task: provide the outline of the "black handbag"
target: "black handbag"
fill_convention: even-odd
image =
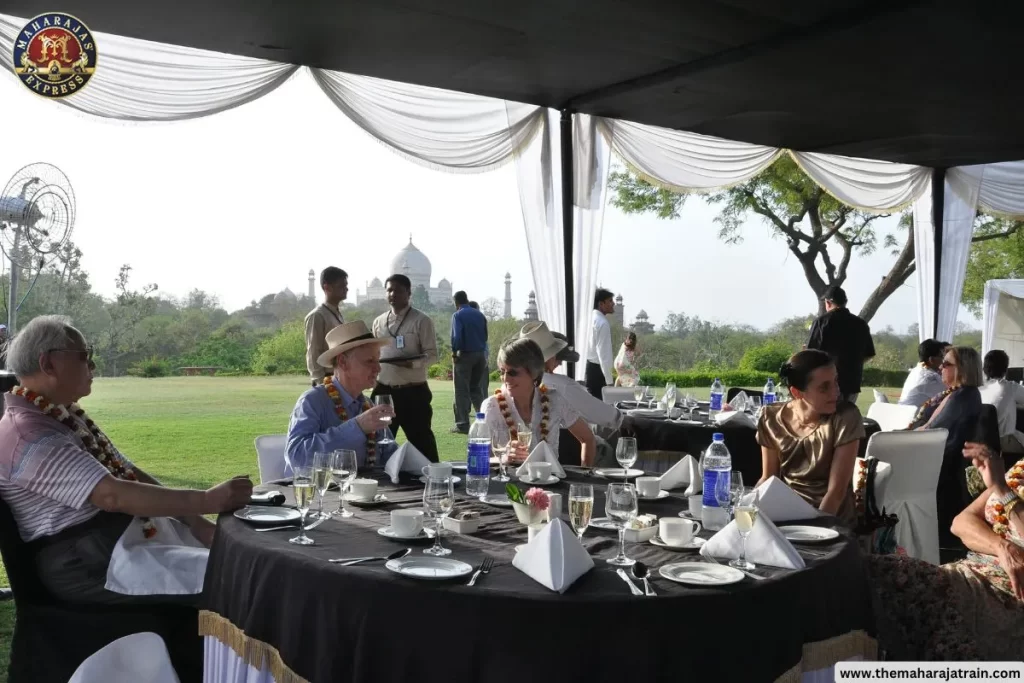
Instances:
[[[863,461],[862,479],[854,493],[863,493],[864,502],[862,510],[858,509],[857,527],[855,531],[860,539],[862,550],[871,554],[893,554],[898,552],[896,537],[896,527],[899,518],[894,514],[887,514],[884,507],[879,512],[875,491],[875,479],[879,459],[871,457],[857,459]]]

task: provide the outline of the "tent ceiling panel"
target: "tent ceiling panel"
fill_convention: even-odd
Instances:
[[[511,4],[474,0],[178,0],[161,4],[123,0],[62,0],[60,9],[80,17],[94,30],[372,76],[560,108],[567,105],[580,111],[766,145],[941,166],[1024,159],[1024,141],[1016,114],[1024,108],[1024,93],[1016,81],[1024,61],[1015,30],[1024,22],[1024,6],[1001,1],[891,0],[521,0]],[[41,0],[4,0],[0,11],[25,18],[54,8]]]

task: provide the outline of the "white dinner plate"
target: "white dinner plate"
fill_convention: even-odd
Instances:
[[[377,529],[377,533],[382,536],[391,540],[401,541],[420,540],[434,537],[435,533],[433,529],[425,528],[421,528],[418,534],[414,536],[403,536],[397,535],[391,526],[385,526]]]
[[[659,572],[662,577],[675,582],[701,586],[715,586],[726,585],[739,582],[745,578],[743,573],[733,567],[705,562],[682,562],[665,565],[659,568]]]
[[[598,517],[591,519],[589,526],[599,529],[613,531],[618,531],[618,527],[609,517]]]
[[[364,507],[366,508],[380,506],[390,501],[385,494],[381,493],[376,494],[373,499],[357,498],[350,493],[345,495],[345,501],[349,504],[358,507]]]
[[[828,542],[837,539],[840,535],[836,530],[822,527],[797,525],[777,527],[789,542],[806,543],[819,543]]]
[[[686,544],[680,545],[671,545],[656,536],[650,540],[650,544],[671,550],[679,551],[698,550],[706,543],[706,540],[700,537],[692,537]]]
[[[663,500],[671,495],[669,491],[665,490],[660,490],[657,496],[648,496],[638,495],[639,500],[644,501],[648,501]]]
[[[387,569],[407,577],[424,580],[448,580],[467,576],[473,572],[473,567],[465,562],[449,558],[425,556],[408,556],[404,558],[390,560],[384,565]]]
[[[595,470],[594,469],[594,474],[601,477],[623,479],[623,468],[600,468]],[[643,476],[645,472],[639,469],[628,469],[625,478],[633,478]]]
[[[549,475],[546,480],[537,480],[529,478],[528,475],[523,475],[518,477],[520,482],[531,485],[538,486],[548,486],[556,484],[561,481],[556,475]]]
[[[508,499],[507,495],[503,494],[489,494],[478,497],[480,501],[486,504],[494,506],[512,508],[512,501]]]
[[[457,476],[453,475],[449,478],[453,485],[461,482],[461,478]],[[425,484],[427,483],[428,479],[425,475],[420,477],[420,481]]]
[[[234,516],[242,520],[255,524],[288,524],[300,521],[302,516],[300,512],[293,508],[285,507],[254,506],[250,507],[245,507],[235,511]]]

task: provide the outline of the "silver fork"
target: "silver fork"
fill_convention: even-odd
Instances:
[[[489,573],[493,566],[493,558],[487,556],[473,575],[467,585],[468,586],[474,586],[481,573],[485,575]]]

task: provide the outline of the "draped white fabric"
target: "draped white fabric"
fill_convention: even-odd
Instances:
[[[1009,355],[1009,367],[1019,367],[1024,365],[1024,279],[1002,279],[986,281],[984,292],[984,305],[983,354],[993,349],[1001,349]]]
[[[991,213],[1024,219],[1024,161],[1013,161],[974,166],[967,166],[950,169],[949,174],[952,183],[963,182],[961,178],[970,178],[981,172],[981,183],[978,196],[978,208]],[[968,188],[971,181],[967,179]]]
[[[843,203],[868,211],[894,211],[909,205],[927,189],[930,182],[931,169],[925,167],[866,159],[814,153],[792,152],[793,157],[805,173]]]
[[[62,104],[99,117],[132,121],[172,121],[196,118],[222,112],[262,97],[284,83],[299,67],[293,65],[106,34],[97,32],[96,37],[100,49],[97,61],[98,68],[86,88],[73,96],[58,100]],[[0,14],[0,70],[12,75],[13,41],[26,21]]]
[[[515,152],[528,144],[539,132],[543,124],[542,111],[539,107],[451,91],[319,69],[310,69],[311,75],[323,91],[341,111],[364,130],[403,156],[417,163],[450,171],[477,172],[492,170],[510,160]]]
[[[204,664],[203,683],[275,683],[275,679],[270,672],[268,665],[265,661],[262,668],[258,669],[247,663],[245,659],[237,655],[231,647],[222,643],[214,637],[207,635],[204,639]]]

